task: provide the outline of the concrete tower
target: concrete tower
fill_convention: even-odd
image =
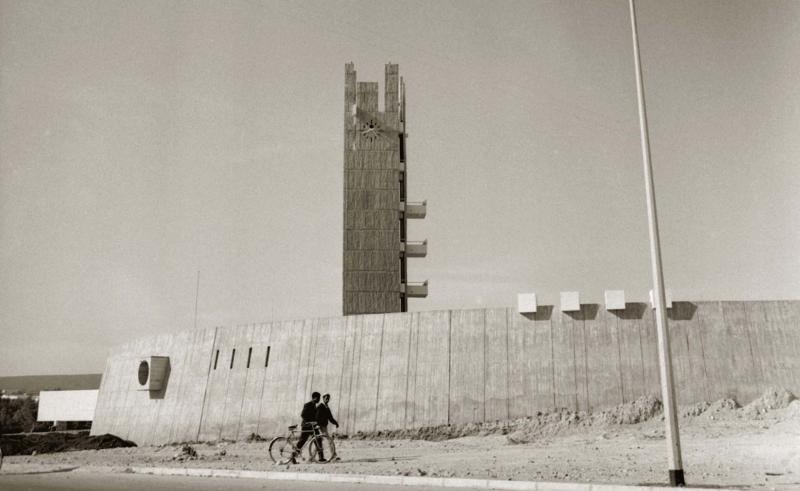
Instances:
[[[384,110],[379,111],[379,87],[377,82],[357,82],[353,62],[345,65],[344,144],[344,196],[343,315],[372,313],[407,312],[407,297],[427,297],[427,281],[413,284],[407,281],[406,259],[410,257],[425,257],[428,241],[410,242],[406,240],[406,219],[425,218],[427,204],[406,202],[405,89],[396,64],[385,65]]]

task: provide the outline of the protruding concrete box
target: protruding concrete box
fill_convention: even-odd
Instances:
[[[673,300],[672,290],[666,288],[665,293],[665,307],[668,309],[672,308]],[[656,301],[653,290],[649,290],[649,296],[651,308],[656,309]]]
[[[607,310],[624,310],[626,307],[625,293],[624,290],[605,290],[604,294],[605,300],[605,305]]]
[[[169,366],[169,357],[165,356],[152,356],[140,359],[138,366],[138,371],[137,375],[139,385],[138,390],[155,391],[159,391],[163,389],[168,376]]]
[[[523,314],[528,313],[537,313],[537,299],[535,293],[522,293],[518,294],[517,303],[517,307],[518,312]]]
[[[578,291],[569,291],[565,292],[561,292],[560,296],[561,312],[573,312],[581,310],[580,303],[580,297]]]

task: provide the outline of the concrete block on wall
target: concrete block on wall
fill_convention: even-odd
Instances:
[[[561,292],[560,296],[561,312],[569,312],[580,311],[580,300],[578,291],[568,291],[566,292]]]
[[[140,360],[138,367],[137,377],[139,385],[139,390],[154,391],[161,391],[169,374],[169,357],[163,356],[151,356]]]
[[[604,291],[606,310],[624,310],[626,307],[625,295],[624,290],[606,290]]]
[[[673,300],[672,290],[666,288],[665,295],[665,307],[668,309],[672,308]],[[656,309],[656,301],[654,291],[651,289],[649,292],[649,296],[651,308]]]
[[[518,295],[518,313],[536,313],[537,309],[537,299],[535,293],[522,293]]]

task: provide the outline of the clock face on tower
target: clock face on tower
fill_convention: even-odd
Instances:
[[[383,137],[383,131],[379,123],[374,119],[370,118],[370,119],[363,121],[360,126],[361,136],[366,139],[370,141],[374,141],[379,138]]]

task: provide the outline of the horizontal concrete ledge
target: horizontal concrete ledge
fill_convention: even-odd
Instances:
[[[676,489],[665,486],[635,486],[607,484],[519,481],[479,479],[425,477],[314,473],[257,471],[222,469],[144,467],[130,467],[134,473],[168,476],[215,477],[311,481],[318,482],[372,484],[458,488],[535,491],[650,491]],[[707,491],[708,488],[683,487],[682,491]]]

